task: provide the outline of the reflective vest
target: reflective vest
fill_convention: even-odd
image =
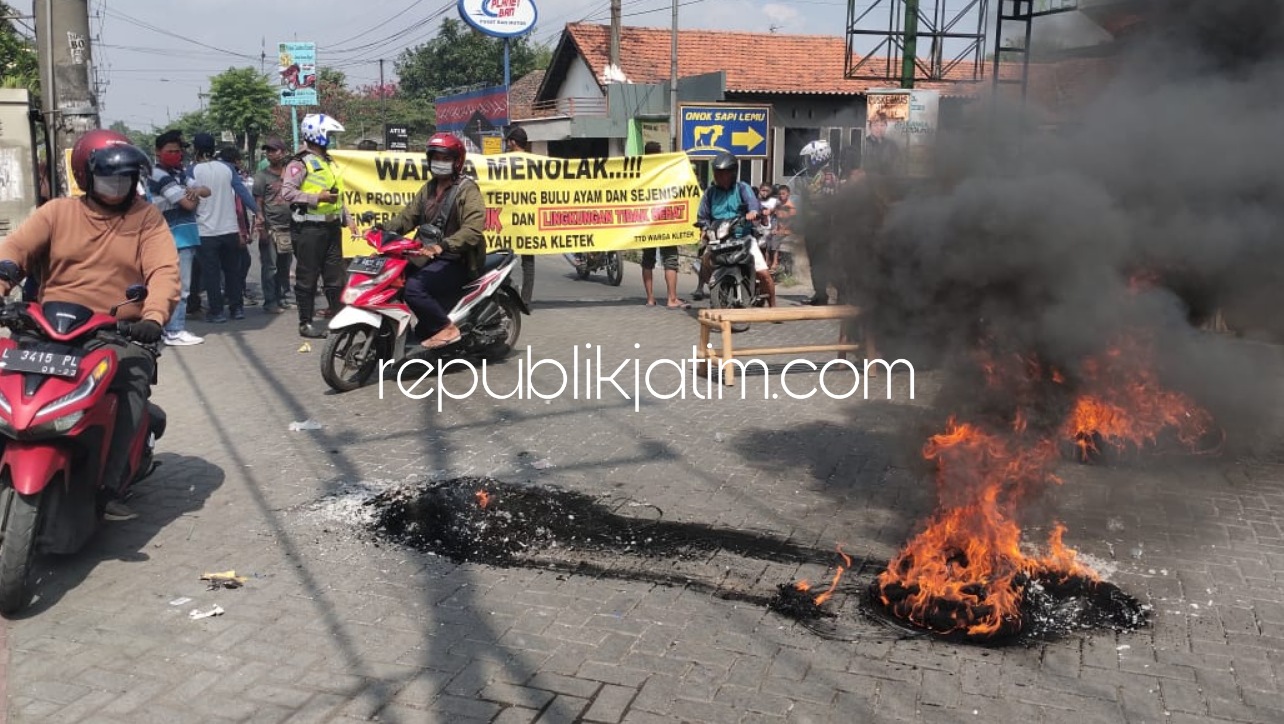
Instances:
[[[342,199],[342,186],[339,178],[331,164],[321,157],[308,152],[301,160],[305,167],[307,174],[300,184],[300,190],[305,193],[316,194],[337,188]],[[318,202],[314,210],[308,212],[327,216],[338,216],[342,209],[342,202],[338,200],[331,202]]]

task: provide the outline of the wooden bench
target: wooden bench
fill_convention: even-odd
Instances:
[[[782,347],[736,348],[733,343],[732,324],[825,320],[850,320],[859,317],[859,308],[847,305],[732,309],[700,309],[698,316],[700,328],[699,355],[702,361],[704,374],[709,375],[723,364],[738,357],[750,357],[770,355],[836,352],[839,359],[845,359],[847,353],[859,351],[860,345],[848,341],[844,328],[840,328],[838,343]],[[725,371],[724,385],[735,386],[735,365],[728,365]],[[710,347],[710,336],[715,331],[720,332],[721,348]]]

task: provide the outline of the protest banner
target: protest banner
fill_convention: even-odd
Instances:
[[[486,207],[485,234],[489,250],[510,249],[519,254],[545,254],[616,250],[697,243],[699,234],[693,226],[702,191],[686,154],[677,153],[627,157],[555,158],[523,153],[508,153],[467,159],[463,172],[477,181]],[[431,177],[425,155],[409,153],[333,151],[330,156],[338,163],[348,211],[357,215],[371,210],[383,222],[399,213]],[[369,254],[369,246],[362,240],[344,239],[344,257]]]

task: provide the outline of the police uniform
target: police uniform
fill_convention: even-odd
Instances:
[[[340,296],[345,279],[342,254],[342,231],[347,222],[347,215],[342,201],[343,191],[342,183],[332,160],[309,150],[298,155],[288,164],[283,177],[281,197],[291,204],[292,215],[291,236],[296,262],[295,294],[301,325],[310,325],[314,310],[317,281],[320,275],[331,315],[341,308]],[[326,190],[338,193],[339,199],[322,203],[315,197]]]

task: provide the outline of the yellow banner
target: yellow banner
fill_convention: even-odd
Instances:
[[[486,207],[485,234],[489,250],[510,249],[519,254],[546,254],[628,249],[697,243],[699,234],[693,226],[702,191],[685,152],[628,157],[561,159],[517,152],[467,159],[463,172],[478,181]],[[430,177],[426,156],[412,153],[335,151],[331,154],[340,166],[348,211],[356,215],[372,210],[380,220],[387,220],[399,213]],[[365,241],[345,238],[343,256],[351,257],[370,253]]]

